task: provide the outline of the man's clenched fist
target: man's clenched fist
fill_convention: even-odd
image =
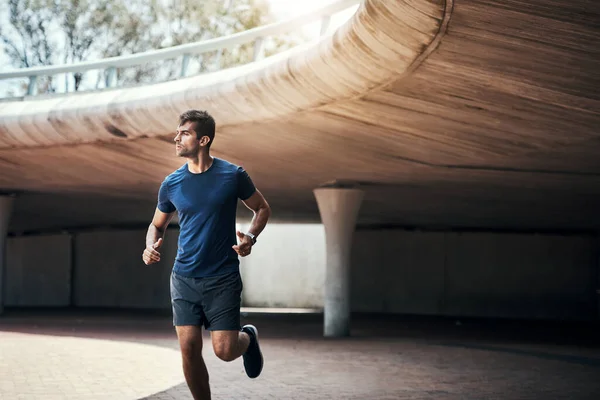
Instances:
[[[148,265],[155,263],[160,261],[160,253],[156,250],[159,249],[163,242],[163,238],[159,238],[152,246],[148,246],[144,251],[142,257],[145,264]]]

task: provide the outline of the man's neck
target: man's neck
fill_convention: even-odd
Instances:
[[[200,152],[197,157],[188,158],[187,162],[189,171],[193,173],[202,173],[208,170],[212,166],[214,159],[208,152]]]

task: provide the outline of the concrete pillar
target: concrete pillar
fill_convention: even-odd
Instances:
[[[354,188],[325,187],[314,190],[325,232],[326,240],[326,266],[324,304],[324,337],[336,337],[349,336],[350,330],[350,260],[352,240],[357,217],[364,195],[364,191]]]
[[[4,280],[5,274],[6,252],[5,253],[9,221],[11,216],[14,199],[15,195],[0,195],[0,315],[3,311],[4,299],[4,290],[5,284]]]

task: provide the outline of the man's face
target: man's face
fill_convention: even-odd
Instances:
[[[200,148],[200,142],[197,138],[197,135],[194,129],[194,124],[191,120],[177,127],[176,134],[174,140],[176,144],[176,152],[177,156],[184,157],[190,157],[197,156]]]

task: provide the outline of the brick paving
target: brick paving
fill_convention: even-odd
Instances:
[[[321,316],[310,315],[284,316],[250,315],[244,318],[258,325],[266,364],[262,375],[256,381],[245,377],[241,359],[226,363],[216,359],[210,346],[205,346],[204,352],[211,379],[213,399],[371,399],[375,400],[410,399],[600,399],[600,335],[597,327],[543,324],[465,322],[459,326],[451,320],[357,316],[353,321],[353,337],[343,339],[325,339],[321,337]],[[181,371],[177,342],[168,315],[86,312],[36,312],[10,311],[0,318],[0,399],[85,399],[136,400],[191,399]]]

